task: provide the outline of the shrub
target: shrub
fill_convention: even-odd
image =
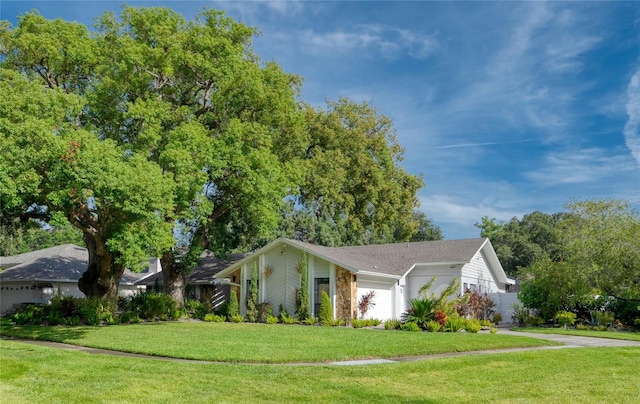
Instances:
[[[448,317],[444,327],[445,330],[451,332],[457,332],[464,328],[465,324],[465,320],[463,318],[456,314],[455,314]]]
[[[51,310],[59,313],[61,317],[69,317],[81,314],[82,299],[79,299],[72,296],[55,296],[51,301]]]
[[[464,317],[469,317],[477,319],[487,319],[493,312],[494,303],[487,293],[482,294],[477,291],[473,291],[467,290],[463,296],[456,302],[456,309],[459,314]]]
[[[280,320],[282,323],[283,324],[291,325],[299,323],[298,322],[298,321],[295,317],[287,315],[286,311],[283,313],[281,313]]]
[[[591,328],[588,325],[581,323],[575,325],[576,330],[588,330]]]
[[[374,300],[375,296],[375,290],[370,290],[369,292],[361,296],[358,302],[358,309],[360,313],[360,318],[364,318],[369,309],[375,306]]]
[[[524,320],[524,325],[528,326],[537,327],[542,326],[545,322],[543,318],[536,316],[530,315]]]
[[[484,319],[480,320],[481,327],[490,327],[494,324],[489,320],[488,319]]]
[[[400,321],[396,320],[387,320],[384,324],[385,330],[395,330],[400,329],[401,324]]]
[[[62,319],[62,324],[69,326],[76,326],[80,324],[80,317],[78,316],[72,316],[70,317],[66,317]]]
[[[426,327],[427,331],[432,332],[438,332],[441,330],[442,326],[440,322],[432,320],[431,320],[427,322]]]
[[[204,321],[209,322],[214,322],[218,323],[223,322],[225,321],[225,317],[221,315],[217,315],[213,313],[209,313],[204,316]]]
[[[498,332],[498,328],[494,327],[491,327],[490,329],[490,333],[492,334],[496,334]]]
[[[281,303],[279,306],[279,316],[282,323],[283,318],[288,317],[288,313],[286,307]]]
[[[187,317],[202,320],[204,320],[206,314],[208,314],[210,310],[204,303],[198,300],[194,299],[185,299],[184,306],[184,311]]]
[[[271,315],[266,315],[265,319],[265,323],[268,324],[277,324],[279,320],[278,317]]]
[[[564,330],[565,328],[566,330],[568,325],[572,325],[575,323],[576,315],[577,314],[567,311],[560,311],[558,312],[557,312],[554,318],[558,323],[559,325],[563,326]]]
[[[434,316],[435,321],[437,322],[442,326],[446,323],[447,315],[441,310],[436,310]]]
[[[303,250],[301,259],[298,265],[298,272],[300,273],[301,281],[301,287],[298,292],[296,302],[296,314],[299,319],[306,319],[311,317],[310,304],[309,290],[308,277],[308,269],[306,252]]]
[[[381,321],[377,319],[353,319],[351,322],[352,327],[355,328],[373,327],[378,325],[382,322]]]
[[[434,319],[436,307],[436,302],[431,299],[414,298],[409,300],[409,307],[406,312],[402,316],[402,321],[405,323],[412,322],[417,324],[422,329],[426,329],[426,323],[429,321]]]
[[[271,306],[268,302],[264,302],[259,304],[259,321],[266,321],[266,317],[271,316],[273,316],[273,310]]]
[[[239,306],[238,297],[235,289],[231,291],[230,301],[229,304],[227,308],[227,317],[231,322],[233,317],[238,315],[239,313]]]
[[[319,321],[321,325],[330,325],[333,320],[333,310],[330,298],[324,289],[321,293],[321,298],[319,312]]]
[[[351,322],[351,326],[354,328],[362,328],[368,326],[368,323],[366,319],[353,319]]]
[[[247,302],[247,320],[250,322],[257,322],[259,318],[259,310],[257,306],[258,300],[258,272],[257,265],[254,261],[250,281],[249,294]]]
[[[608,327],[605,325],[597,325],[590,328],[593,330],[596,331],[608,331]]]
[[[512,307],[514,311],[513,318],[514,321],[518,323],[519,326],[525,326],[527,318],[531,316],[531,311],[527,308],[518,304],[513,304]]]
[[[480,321],[476,319],[466,319],[464,322],[464,327],[465,331],[472,333],[477,333],[481,330],[482,326]]]
[[[134,323],[138,323],[140,322],[140,318],[138,314],[134,312],[130,311],[124,311],[119,317],[119,321],[121,324]]]
[[[113,315],[109,307],[108,303],[101,299],[93,297],[82,299],[78,299],[77,301],[80,312],[86,323],[93,326],[98,325],[103,321],[110,323],[113,323]]]
[[[63,321],[63,319],[59,311],[49,310],[49,312],[47,318],[47,324],[51,326],[60,325]]]
[[[179,314],[175,301],[168,295],[163,293],[159,293],[151,291],[147,291],[133,296],[130,301],[129,306],[129,310],[137,313],[140,318],[150,320],[158,319],[163,320],[170,318],[178,318]]]
[[[418,332],[422,331],[422,330],[418,324],[412,321],[410,321],[402,324],[400,329],[403,331],[407,331]]]
[[[18,325],[39,325],[43,323],[47,317],[49,308],[46,306],[35,304],[19,304],[11,307],[7,314],[9,314],[9,318]]]
[[[301,320],[301,323],[305,325],[315,325],[316,321],[317,320],[313,317],[308,317],[303,320]]]
[[[603,311],[605,312],[596,312],[596,317],[598,321],[598,324],[603,325],[609,325],[613,324],[615,318],[615,314],[613,312],[607,311]]]
[[[245,321],[245,317],[244,316],[240,314],[236,314],[236,315],[231,316],[230,321],[236,323],[241,323]]]
[[[503,320],[502,314],[498,312],[493,315],[493,323],[497,325],[498,324]]]

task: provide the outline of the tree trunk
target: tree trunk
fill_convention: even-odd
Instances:
[[[117,306],[118,289],[118,285],[123,276],[124,266],[114,263],[114,257],[107,249],[104,240],[85,232],[83,236],[89,255],[88,262],[88,267],[78,282],[79,289],[88,297],[96,297],[106,301],[113,307]]]
[[[172,299],[176,301],[178,308],[184,307],[184,291],[186,284],[186,278],[183,265],[175,260],[175,258],[172,252],[166,252],[161,259],[162,270],[164,282],[164,287],[165,293],[172,297]]]

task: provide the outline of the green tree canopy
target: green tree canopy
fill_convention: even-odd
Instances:
[[[16,28],[4,23],[0,26],[0,51],[4,59],[1,79],[0,124],[8,158],[0,162],[0,209],[12,218],[27,214],[46,220],[59,213],[82,232],[91,262],[79,286],[87,295],[113,299],[125,265],[134,268],[151,255],[161,256],[166,290],[181,304],[186,273],[196,264],[204,247],[222,255],[236,248],[247,248],[274,236],[289,201],[291,211],[321,223],[319,234],[345,245],[410,238],[422,222],[412,217],[422,179],[406,172],[400,165],[404,152],[396,141],[392,122],[367,104],[356,104],[345,99],[329,103],[326,111],[303,105],[299,98],[300,78],[284,72],[275,62],[262,63],[250,47],[256,30],[226,17],[222,11],[204,10],[191,22],[169,9],[124,7],[119,15],[107,12],[99,19],[94,32],[77,23],[47,19],[34,12],[20,17]]]
[[[519,268],[526,267],[539,260],[546,258],[558,260],[563,253],[562,244],[558,230],[558,225],[567,214],[559,213],[551,215],[537,211],[524,215],[522,219],[514,218],[508,222],[498,222],[495,218],[483,217],[480,222],[475,224],[481,231],[481,237],[489,237],[499,259],[507,274],[515,276]]]

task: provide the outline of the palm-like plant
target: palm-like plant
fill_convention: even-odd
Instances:
[[[436,305],[436,300],[415,298],[409,300],[409,307],[406,312],[402,316],[402,322],[415,322],[422,330],[427,329],[427,324],[430,320],[434,320]]]

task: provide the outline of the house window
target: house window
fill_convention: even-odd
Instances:
[[[470,289],[473,293],[474,292],[477,290],[477,285],[475,284],[470,284]]]
[[[463,286],[463,292],[466,292],[469,288],[469,287],[468,283],[464,283]]]
[[[321,297],[322,290],[324,291],[330,296],[329,278],[315,278],[314,291],[314,316],[318,317],[320,309]]]

